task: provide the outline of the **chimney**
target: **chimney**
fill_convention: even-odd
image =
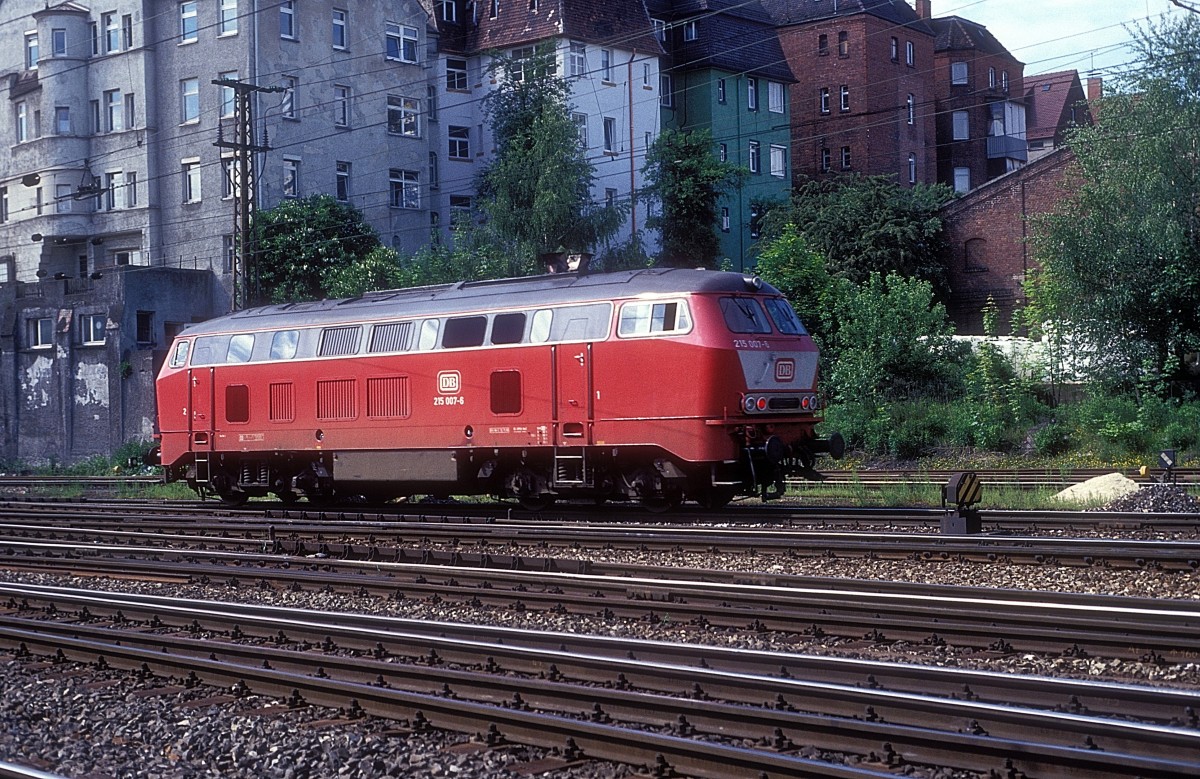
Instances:
[[[931,19],[931,0],[916,0],[916,11],[919,18],[925,20]]]
[[[1098,76],[1089,76],[1087,79],[1087,99],[1094,102],[1100,100],[1103,96],[1103,88],[1102,77]]]

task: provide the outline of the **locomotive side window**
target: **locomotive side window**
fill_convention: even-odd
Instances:
[[[611,321],[611,304],[604,303],[574,306],[556,309],[549,340],[555,342],[575,340],[604,340],[609,332]]]
[[[176,345],[170,361],[170,367],[175,368],[181,367],[186,363],[188,355],[190,343],[189,341],[179,341]]]
[[[405,351],[409,349],[414,324],[410,321],[405,322],[399,322],[378,324],[373,327],[369,349],[371,353]]]
[[[521,375],[519,371],[512,370],[492,371],[490,385],[491,410],[493,414],[520,414],[522,410]]]
[[[295,357],[297,346],[299,339],[299,331],[295,330],[286,330],[274,333],[272,337],[270,352],[270,359],[275,360],[291,359]]]
[[[768,298],[764,302],[773,322],[778,330],[782,333],[792,335],[800,335],[807,334],[804,326],[794,312],[787,300],[782,298]]]
[[[246,362],[250,360],[254,344],[254,334],[239,334],[231,337],[227,354],[226,361],[231,363]]]
[[[192,359],[192,366],[212,365],[224,362],[228,351],[229,335],[219,335],[197,338]]]
[[[686,304],[680,301],[668,302],[638,302],[625,304],[621,310],[618,332],[620,336],[626,337],[643,336],[661,333],[685,332],[691,329],[691,322]]]
[[[355,326],[326,328],[322,332],[318,355],[323,356],[339,356],[357,353],[361,327],[356,325]]]
[[[440,327],[440,321],[436,319],[427,319],[422,322],[418,346],[419,350],[426,351],[435,348]]]
[[[724,318],[729,330],[734,333],[771,333],[771,327],[756,299],[746,297],[722,297],[720,302]]]
[[[533,316],[530,331],[530,342],[535,343],[544,343],[549,340],[553,315],[552,309],[543,309],[535,312]]]
[[[487,321],[485,316],[452,317],[446,320],[442,341],[443,348],[462,348],[479,346],[483,344]]]
[[[493,320],[492,325],[491,344],[496,345],[521,343],[523,339],[526,317],[526,313],[513,313],[497,314]]]
[[[226,421],[230,423],[248,423],[250,415],[249,390],[248,385],[230,385],[226,387],[225,410]]]

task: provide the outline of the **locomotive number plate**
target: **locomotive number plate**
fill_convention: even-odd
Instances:
[[[769,348],[769,344],[766,340],[752,339],[734,339],[733,344],[734,348],[756,349],[764,349]]]
[[[465,398],[462,396],[435,396],[433,399],[435,406],[465,406]]]

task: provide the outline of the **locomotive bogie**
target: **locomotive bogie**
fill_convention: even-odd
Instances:
[[[735,275],[704,271],[656,270],[590,276],[565,275],[376,293],[359,299],[253,309],[194,326],[179,336],[157,382],[162,463],[167,475],[235,503],[260,494],[319,502],[358,496],[380,499],[417,494],[492,494],[538,508],[558,499],[631,500],[659,510],[689,499],[720,506],[739,494],[776,497],[786,474],[811,468],[817,452],[838,449],[814,438],[819,409],[816,347],[778,292]]]

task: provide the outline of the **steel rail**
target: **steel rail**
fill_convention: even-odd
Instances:
[[[89,567],[161,577],[165,560],[189,566],[171,573],[213,579],[249,578],[305,583],[312,587],[371,588],[434,600],[523,609],[530,608],[595,616],[704,624],[736,629],[767,630],[862,639],[874,644],[904,641],[929,644],[946,643],[979,649],[1096,655],[1171,662],[1193,660],[1200,645],[1200,602],[1142,600],[1129,598],[1057,594],[866,581],[826,580],[744,573],[739,581],[720,581],[731,575],[699,570],[677,572],[694,578],[653,578],[640,566],[609,566],[603,574],[436,566],[378,561],[342,561],[210,551],[192,553],[141,548],[7,542],[9,567],[37,567],[68,571]],[[314,566],[325,570],[295,571],[293,565]],[[101,553],[111,555],[107,562],[97,559]],[[270,572],[265,566],[290,566]]]
[[[539,656],[526,663],[609,663],[610,678],[619,671],[631,678],[661,679],[662,675],[683,674],[684,680],[698,679],[705,689],[700,701],[592,688],[583,696],[594,703],[592,720],[618,716],[661,726],[672,722],[745,738],[759,738],[777,728],[788,741],[824,736],[821,748],[860,752],[879,748],[882,741],[894,742],[891,753],[906,760],[989,771],[998,756],[1011,755],[1018,746],[1028,750],[1036,733],[1036,762],[1113,775],[1176,773],[1200,747],[1200,732],[1081,716],[827,684],[725,673],[708,668],[680,668],[642,661],[576,657],[565,652],[528,651]],[[490,675],[437,667],[401,667],[389,662],[311,652],[272,650],[190,638],[169,640],[169,647],[159,646],[164,637],[118,631],[121,651],[143,643],[149,656],[166,651],[176,656],[185,651],[211,658],[236,656],[241,664],[257,663],[266,655],[271,669],[286,667],[309,674],[319,664],[318,675],[367,681],[374,677],[411,690],[460,696],[569,710],[577,704],[581,693],[557,682],[507,678],[497,683]],[[342,638],[354,629],[315,620],[312,615],[277,609],[258,626],[266,635],[277,628],[299,634],[323,631]],[[5,626],[10,639],[38,643],[38,630],[63,631],[94,641],[112,629],[25,621],[28,630]],[[820,699],[815,717],[781,704],[760,712],[709,700],[737,693],[742,704],[753,702],[755,694],[786,696],[809,708]],[[247,624],[246,615],[176,605],[176,618]],[[495,665],[493,653],[507,646],[471,642],[469,663]],[[1104,749],[1103,759],[1088,761],[1078,754],[1081,744],[1095,757],[1095,749]],[[119,605],[133,612],[145,608],[127,596],[120,596]],[[865,722],[852,719],[873,702],[875,714]],[[987,747],[982,750],[971,736],[961,737],[955,731],[986,736]],[[390,642],[392,633],[383,630],[365,638]],[[849,717],[850,728],[828,722],[830,716]],[[94,607],[111,611],[113,604],[94,598]],[[411,674],[416,681],[400,682]],[[465,652],[463,642],[453,650]],[[851,711],[838,710],[840,702]]]

